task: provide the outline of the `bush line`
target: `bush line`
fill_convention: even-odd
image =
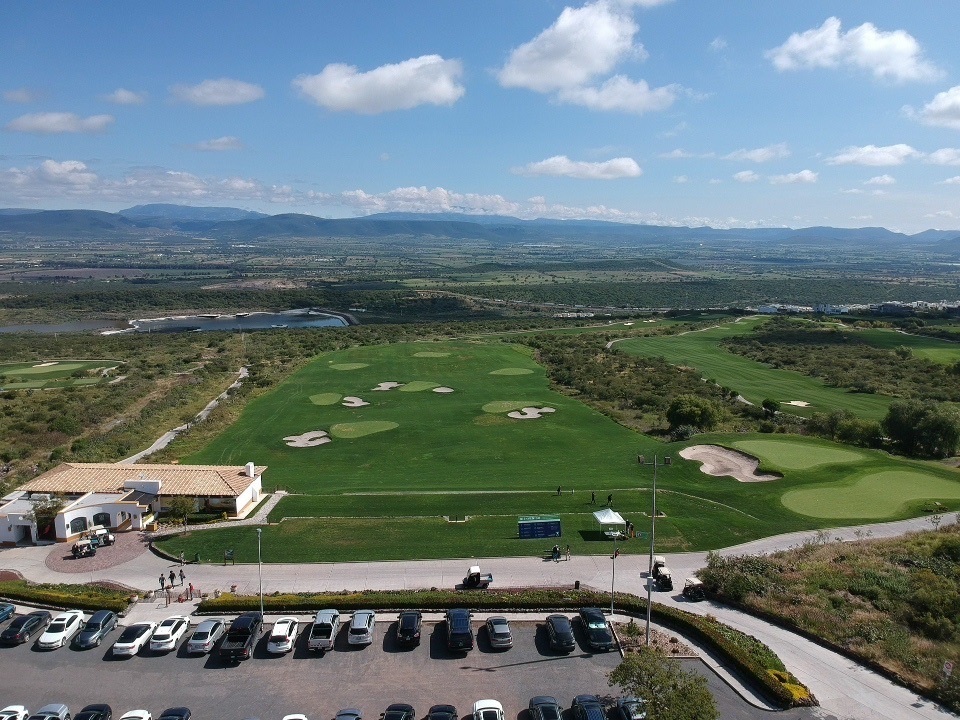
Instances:
[[[45,584],[35,584],[22,580],[0,581],[0,596],[11,601],[24,603],[30,605],[87,610],[93,611],[107,609],[120,613],[127,610],[131,593],[89,585]]]
[[[609,601],[608,595],[588,590],[540,589],[536,590],[463,591],[445,590],[381,591],[281,594],[263,596],[264,611],[275,613],[298,612],[313,613],[328,606],[347,611],[369,608],[412,609],[443,611],[448,608],[464,606],[477,610],[573,610],[587,606],[604,607]],[[815,704],[814,698],[793,676],[786,672],[782,663],[772,650],[755,639],[720,623],[711,617],[704,617],[654,603],[651,614],[657,621],[677,632],[705,643],[733,670],[749,680],[773,704],[783,708]],[[218,598],[206,598],[201,601],[198,612],[219,614],[260,610],[260,596],[225,593]],[[615,609],[626,614],[646,616],[646,601],[640,597],[621,593],[615,600]]]

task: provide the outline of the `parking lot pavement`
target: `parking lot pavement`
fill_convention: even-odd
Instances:
[[[302,712],[311,718],[329,718],[341,707],[359,707],[367,718],[376,718],[390,702],[410,702],[422,717],[431,704],[452,703],[466,716],[475,700],[492,697],[503,703],[509,720],[526,720],[525,709],[530,696],[543,694],[554,695],[566,707],[579,692],[615,696],[605,676],[621,661],[618,652],[592,654],[578,630],[578,649],[567,655],[551,652],[544,626],[534,621],[512,622],[515,646],[507,651],[492,651],[478,615],[473,624],[477,632],[476,649],[463,655],[446,651],[444,623],[425,620],[421,644],[408,651],[396,646],[394,618],[378,622],[373,645],[361,649],[349,646],[344,625],[331,652],[320,655],[306,650],[305,621],[293,653],[273,657],[266,652],[267,634],[261,636],[252,659],[238,664],[224,664],[215,656],[187,656],[183,642],[178,651],[159,655],[146,652],[129,659],[113,659],[108,650],[121,631],[114,631],[100,648],[80,652],[68,647],[51,652],[39,652],[31,645],[0,648],[4,672],[0,674],[0,703],[19,703],[33,709],[50,702],[66,702],[74,713],[85,703],[107,702],[117,714],[135,708],[149,709],[155,716],[166,707],[185,704],[197,718],[278,718],[288,713]],[[684,661],[688,668],[705,674],[721,708],[721,717],[739,720],[770,717],[770,713],[748,706],[699,661]],[[815,717],[811,711],[790,711],[790,720]]]

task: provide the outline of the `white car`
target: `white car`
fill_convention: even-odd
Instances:
[[[283,717],[282,720],[308,720],[307,716],[303,714],[288,714]]]
[[[275,654],[281,654],[289,652],[293,649],[297,636],[299,624],[299,620],[294,617],[281,617],[274,624],[268,641],[267,652]]]
[[[359,610],[354,612],[349,626],[348,635],[348,643],[351,645],[370,645],[373,641],[373,636],[375,625],[375,612],[371,610]]]
[[[74,610],[58,614],[37,641],[38,649],[52,650],[66,645],[82,628],[84,620],[84,613],[78,610]]]
[[[146,645],[157,626],[155,622],[142,622],[127,626],[112,647],[111,651],[114,656],[134,656]]]
[[[137,709],[126,712],[118,720],[152,720],[152,716],[150,712],[142,709]]]
[[[473,706],[473,716],[474,720],[504,720],[504,712],[502,704],[495,700],[488,699],[476,701]]]
[[[157,626],[152,635],[149,642],[149,647],[152,652],[165,652],[175,650],[178,643],[189,629],[190,625],[190,619],[185,616],[171,616],[163,621]]]
[[[226,620],[221,618],[203,620],[197,627],[188,641],[187,646],[188,653],[204,654],[211,651],[221,637],[225,634],[227,625]]]
[[[29,714],[26,708],[21,705],[11,705],[0,710],[0,720],[25,720]]]

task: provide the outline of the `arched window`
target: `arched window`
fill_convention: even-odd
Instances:
[[[88,529],[87,519],[83,517],[79,517],[74,519],[70,522],[70,528],[71,534],[78,534]]]
[[[93,525],[96,526],[111,527],[111,515],[107,512],[101,512],[93,515]]]

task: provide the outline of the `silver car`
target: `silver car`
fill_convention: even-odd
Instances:
[[[200,623],[189,639],[187,645],[187,652],[195,654],[204,654],[210,652],[219,640],[226,633],[226,620],[221,618],[206,619]]]
[[[504,617],[500,616],[495,616],[487,619],[486,626],[491,647],[495,649],[510,649],[513,645],[513,641],[512,634],[508,620]]]

